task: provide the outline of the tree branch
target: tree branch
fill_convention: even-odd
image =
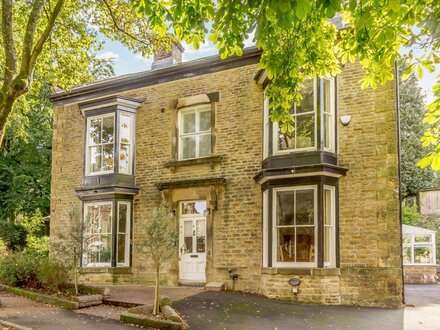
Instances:
[[[12,0],[2,0],[2,30],[3,42],[5,58],[5,67],[3,88],[2,89],[7,87],[11,82],[16,71],[16,57],[14,45],[13,30],[12,5]]]
[[[114,14],[112,10],[110,5],[108,4],[107,0],[102,0],[110,15],[110,17],[116,30],[124,34],[138,42],[147,46],[151,46],[151,42],[147,42],[144,40],[139,39],[139,38],[132,34],[128,32],[124,29],[121,27],[120,27]]]
[[[32,71],[35,65],[36,61],[42,50],[44,45],[48,38],[52,30],[65,2],[65,0],[58,0],[50,17],[43,33],[38,40],[30,58],[29,65],[29,69]]]
[[[31,73],[29,65],[33,46],[34,46],[34,40],[37,24],[42,8],[43,8],[44,0],[35,0],[35,1],[31,10],[28,21],[24,37],[22,49],[22,56],[19,76],[18,79],[23,79]]]

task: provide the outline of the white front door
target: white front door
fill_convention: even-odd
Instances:
[[[204,282],[206,279],[205,275],[206,261],[206,219],[204,212],[206,209],[206,201],[194,201],[192,202],[181,202],[180,207],[179,222],[180,220],[179,231],[179,279],[185,281],[193,281]]]

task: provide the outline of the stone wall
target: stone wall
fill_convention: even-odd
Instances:
[[[407,284],[436,284],[438,280],[437,270],[438,270],[437,265],[404,265],[403,269],[404,273],[404,282]]]
[[[393,82],[376,90],[361,90],[359,82],[363,73],[359,65],[347,64],[337,81],[338,91],[338,117],[349,114],[352,118],[348,127],[343,127],[338,120],[337,139],[339,164],[349,169],[346,177],[339,179],[339,205],[340,269],[304,274],[262,271],[262,220],[261,189],[252,177],[261,169],[263,92],[253,79],[258,65],[251,65],[128,91],[120,95],[145,100],[137,111],[136,128],[136,162],[135,166],[136,184],[142,188],[134,200],[134,210],[132,266],[128,273],[96,272],[84,272],[82,279],[88,282],[127,283],[153,283],[153,272],[148,263],[148,256],[137,248],[143,241],[142,227],[149,219],[152,209],[165,201],[176,207],[178,201],[185,199],[212,199],[212,187],[181,188],[161,193],[156,187],[156,183],[213,178],[226,178],[226,185],[214,187],[218,207],[212,210],[208,220],[207,253],[207,281],[225,281],[227,288],[264,294],[272,298],[310,303],[398,307],[402,300],[402,278],[400,264],[400,227],[399,223],[397,133],[395,86]],[[57,232],[68,220],[68,211],[74,208],[81,209],[81,203],[76,196],[74,188],[79,187],[83,173],[84,137],[85,124],[77,105],[73,104],[54,108],[54,133],[51,208],[51,233]],[[168,168],[164,165],[172,159],[175,136],[176,110],[172,107],[177,98],[219,91],[220,100],[215,106],[215,128],[216,142],[214,154],[222,157],[221,163],[192,165]],[[166,285],[178,285],[178,258],[177,251],[173,261],[163,269],[162,278]],[[296,298],[286,280],[297,275],[303,280]],[[240,276],[234,284],[228,277],[229,267]]]

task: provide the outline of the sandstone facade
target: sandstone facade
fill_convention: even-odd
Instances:
[[[136,184],[140,189],[133,199],[133,211],[131,261],[129,267],[103,268],[83,268],[82,275],[83,282],[128,283],[154,283],[154,273],[148,263],[148,256],[139,247],[143,241],[142,227],[148,220],[153,208],[163,204],[178,212],[179,202],[183,200],[206,200],[210,210],[206,220],[206,282],[225,282],[227,288],[266,295],[271,298],[311,303],[398,307],[402,304],[401,236],[399,221],[398,144],[396,89],[394,81],[376,90],[361,90],[359,82],[363,72],[358,64],[348,64],[336,79],[337,91],[337,165],[349,170],[338,179],[338,211],[337,267],[316,269],[263,267],[263,225],[262,186],[253,178],[262,169],[263,147],[263,89],[254,80],[258,64],[248,64],[118,92],[118,95],[143,101],[136,112],[135,172]],[[85,134],[85,120],[77,104],[83,101],[66,99],[62,102],[55,102],[54,123],[51,208],[51,231],[55,232],[69,223],[68,212],[74,208],[82,211],[83,203],[78,197],[76,189],[81,186],[84,174]],[[176,129],[177,113],[175,101],[181,98],[218,92],[219,99],[213,102],[214,121],[213,130],[214,142],[212,153],[215,158],[207,162],[175,162]],[[179,256],[177,246],[174,260],[163,269],[162,280],[166,285],[179,285]],[[300,293],[295,296],[287,281],[293,277],[301,278]],[[343,115],[351,116],[351,123],[345,128],[338,119]],[[229,269],[239,277],[234,281],[230,280]]]

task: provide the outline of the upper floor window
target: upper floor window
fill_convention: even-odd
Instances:
[[[112,173],[116,172],[124,174],[133,174],[133,159],[134,119],[134,115],[130,113],[118,112],[107,113],[103,115],[91,116],[87,118],[86,155],[86,175],[96,175]]]
[[[291,115],[290,119],[293,130],[289,132],[282,133],[278,123],[273,123],[272,130],[272,154],[280,154],[301,151],[311,151],[320,149],[333,152],[335,151],[335,83],[333,78],[316,78],[306,80],[303,85],[301,92],[303,98],[300,105],[294,104],[291,109]],[[265,118],[268,117],[269,109],[269,103],[265,101]],[[265,130],[269,129],[265,124]]]
[[[184,108],[179,111],[179,126],[178,124],[179,150],[178,154],[180,160],[199,158],[203,157],[207,157],[211,155],[211,104],[207,105],[201,105],[192,107]]]

